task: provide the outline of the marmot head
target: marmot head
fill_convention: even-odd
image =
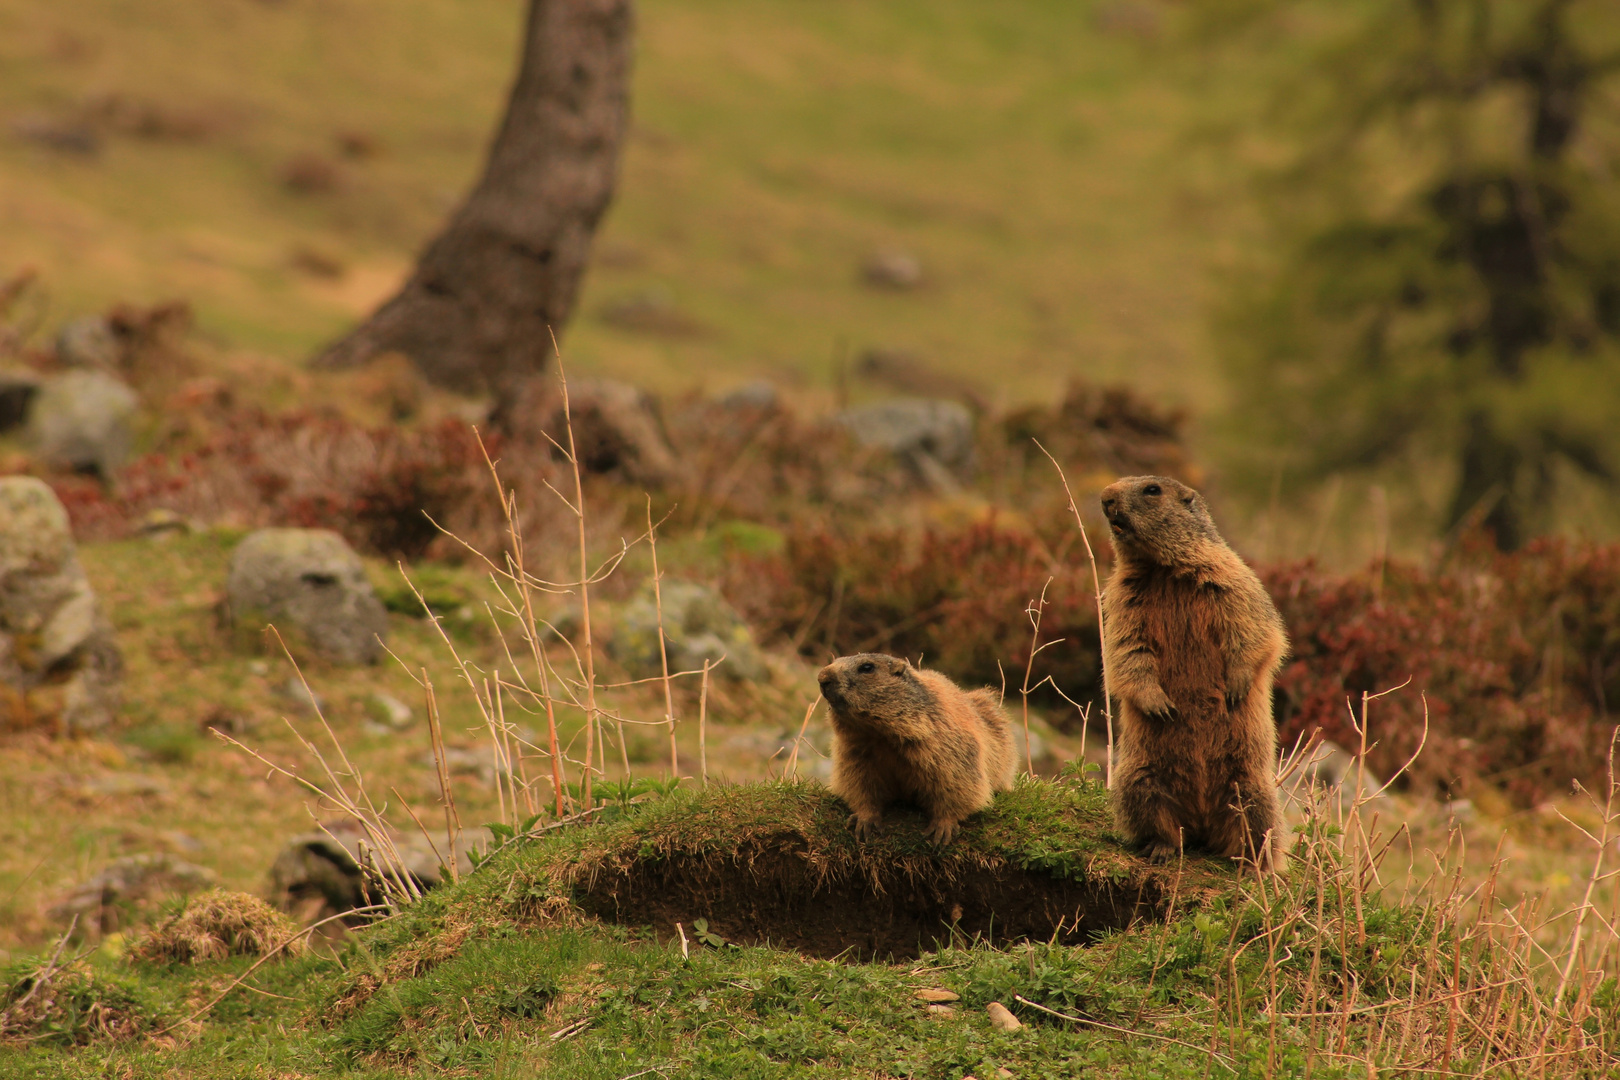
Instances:
[[[927,708],[933,698],[922,684],[909,661],[884,654],[862,653],[838,658],[819,670],[818,679],[823,697],[828,701],[834,719],[862,726],[881,728],[885,722]]]
[[[1208,542],[1223,543],[1202,497],[1198,492],[1174,479],[1156,476],[1123,477],[1101,491],[1101,506],[1109,523],[1116,554],[1149,560],[1164,565],[1178,565],[1192,561],[1201,545]]]

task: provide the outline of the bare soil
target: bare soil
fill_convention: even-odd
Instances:
[[[1076,946],[1141,919],[1163,919],[1173,875],[1153,871],[1130,878],[1065,879],[1011,866],[959,865],[935,875],[914,873],[915,864],[880,865],[865,875],[826,875],[813,864],[808,845],[799,838],[780,838],[768,845],[746,841],[729,855],[675,853],[669,857],[602,866],[590,879],[579,882],[575,899],[589,913],[621,924],[650,927],[661,937],[675,937],[678,922],[690,938],[694,919],[706,919],[709,931],[731,942],[791,948],[814,957],[859,960],[904,960],[948,943],[985,939],[1000,945],[1021,940],[1057,941]]]

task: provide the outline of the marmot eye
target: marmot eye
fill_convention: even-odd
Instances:
[[[1156,496],[1162,494],[1162,489],[1160,485],[1156,484],[1149,484],[1144,487],[1143,491],[1145,495]]]
[[[862,674],[875,672],[875,665],[871,662],[865,662],[858,666],[857,672]]]

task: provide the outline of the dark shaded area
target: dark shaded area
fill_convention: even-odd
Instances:
[[[711,931],[732,942],[791,948],[815,957],[904,961],[951,942],[982,938],[997,944],[1028,940],[1080,945],[1141,919],[1162,919],[1169,894],[1167,877],[1153,872],[1140,880],[1103,878],[1081,882],[1008,866],[959,866],[935,875],[913,873],[896,861],[869,877],[825,875],[814,866],[803,837],[783,837],[770,844],[749,840],[725,855],[697,854],[637,860],[624,867],[604,867],[576,889],[575,902],[594,915],[618,923],[650,926],[662,937],[676,937],[675,923],[680,921],[691,938],[693,919],[705,918]]]

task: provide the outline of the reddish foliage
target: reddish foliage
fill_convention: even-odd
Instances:
[[[1290,706],[1280,732],[1287,742],[1319,726],[1327,737],[1353,748],[1359,741],[1351,717],[1359,714],[1362,697],[1412,680],[1408,690],[1377,700],[1371,707],[1371,765],[1387,774],[1399,767],[1419,744],[1426,696],[1430,724],[1427,744],[1411,773],[1411,783],[1454,793],[1477,780],[1497,785],[1521,802],[1533,802],[1577,779],[1588,782],[1602,775],[1612,725],[1607,709],[1620,693],[1620,546],[1581,545],[1544,540],[1510,556],[1469,552],[1455,565],[1433,574],[1409,565],[1390,565],[1382,575],[1329,576],[1308,562],[1271,568],[1263,574],[1290,627],[1295,653],[1278,681]]]
[[[791,534],[782,555],[735,565],[729,595],[766,635],[794,643],[803,655],[824,658],[860,651],[879,651],[916,658],[969,684],[1005,685],[1012,696],[1022,684],[1032,642],[1032,628],[1026,610],[1047,585],[1040,641],[1063,640],[1038,654],[1031,682],[1051,676],[1068,695],[1080,701],[1094,694],[1098,680],[1096,611],[1090,571],[1071,532],[1068,547],[1056,550],[1034,534],[1000,525],[993,518],[960,530],[882,530],[851,535],[816,526]]]
[[[451,554],[460,547],[440,533],[435,522],[488,552],[505,547],[504,520],[476,434],[464,423],[448,421],[437,426],[364,428],[337,417],[299,414],[270,418],[242,411],[196,449],[170,455],[153,453],[122,471],[111,496],[85,481],[54,479],[81,539],[125,535],[142,515],[161,508],[200,520],[247,527],[272,526],[334,528],[361,550],[392,557],[416,558],[428,553]],[[542,460],[506,464],[535,487],[553,470]],[[504,448],[485,440],[493,456]]]
[[[1344,577],[1305,562],[1264,568],[1262,575],[1288,622],[1295,652],[1280,676],[1280,733],[1285,745],[1319,727],[1327,738],[1356,749],[1362,696],[1410,684],[1372,704],[1369,765],[1387,777],[1419,746],[1426,702],[1429,718],[1428,744],[1401,785],[1452,794],[1479,782],[1495,785],[1523,804],[1602,775],[1611,731],[1610,702],[1620,702],[1620,547],[1541,541],[1511,556],[1471,549],[1437,572],[1401,563]],[[838,531],[824,524],[792,530],[783,553],[734,565],[729,595],[762,631],[816,659],[865,649],[916,657],[964,682],[1000,685],[1003,669],[1010,694],[1020,685],[1031,642],[1025,609],[1051,577],[1041,640],[1067,639],[1036,658],[1034,680],[1051,675],[1069,696],[1083,701],[1097,694],[1097,635],[1089,569],[1076,545],[1059,551],[1033,533],[989,521],[963,529]]]

